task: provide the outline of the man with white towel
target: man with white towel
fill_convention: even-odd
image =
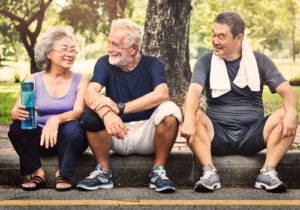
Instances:
[[[212,161],[212,155],[226,155],[237,154],[251,156],[266,148],[266,159],[256,178],[255,188],[262,188],[270,192],[285,192],[288,187],[278,178],[278,174],[275,169],[281,159],[290,147],[294,139],[297,125],[297,115],[296,108],[297,102],[296,95],[292,88],[273,63],[266,55],[252,51],[244,39],[244,31],[245,25],[243,20],[237,12],[223,12],[216,17],[212,28],[212,36],[213,52],[201,56],[195,65],[191,82],[183,108],[184,114],[184,120],[180,131],[182,136],[186,138],[194,154],[198,159],[202,167],[203,173],[193,189],[198,192],[209,192],[221,187],[219,175]],[[263,85],[267,85],[272,93],[277,93],[283,98],[283,108],[280,109],[265,117],[262,99]],[[207,108],[204,112],[199,109],[199,98],[203,90],[205,90],[207,99]]]

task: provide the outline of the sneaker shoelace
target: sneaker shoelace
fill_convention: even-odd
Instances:
[[[169,179],[166,174],[166,171],[164,170],[155,170],[154,173],[156,175],[160,177],[160,178],[165,180]]]
[[[263,172],[264,174],[268,176],[271,180],[278,180],[278,172],[274,170],[275,171],[267,171]]]
[[[86,178],[93,179],[98,175],[101,174],[103,174],[103,172],[98,170],[94,170],[96,171],[91,172],[89,176]]]
[[[210,170],[212,171],[205,171],[204,170],[203,175],[200,179],[201,180],[207,180],[211,178],[212,176],[216,174],[216,171],[214,170]]]

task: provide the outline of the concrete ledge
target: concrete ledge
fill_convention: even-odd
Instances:
[[[149,178],[149,173],[154,159],[154,155],[147,156],[133,155],[128,157],[115,154],[111,154],[110,158],[113,175],[114,185],[117,187],[131,187],[148,186]],[[185,187],[193,185],[194,179],[194,160],[191,152],[185,152],[177,151],[171,153],[169,159],[167,167],[168,176],[175,182],[177,186]],[[0,185],[18,185],[22,183],[24,177],[21,177],[19,171],[19,163],[18,156],[14,154],[5,155],[0,153]],[[80,180],[90,174],[90,172],[96,167],[96,162],[91,152],[87,151],[81,155],[76,169],[72,178],[72,183],[75,184]],[[57,157],[48,157],[46,158],[42,158],[42,165],[46,172],[47,182],[50,186],[55,184],[54,175],[58,167]]]
[[[237,155],[220,157],[214,157],[214,161],[221,177],[221,185],[231,187],[238,186],[253,187],[255,180],[257,171],[261,168],[265,158],[265,153],[262,152],[252,157],[246,157]],[[111,165],[113,172],[114,185],[117,187],[148,187],[148,177],[152,164],[154,160],[154,156],[142,156],[134,155],[128,157],[112,154],[111,157]],[[200,172],[200,168],[191,152],[187,151],[172,151],[167,165],[168,175],[176,185],[178,187],[193,187],[195,181],[199,180]],[[299,177],[300,171],[300,151],[289,151],[280,164],[277,169],[282,180],[287,183],[289,188],[300,188],[300,181]],[[0,156],[0,185],[20,185],[23,181],[19,174],[19,163],[18,156],[14,153],[5,154],[3,152]],[[80,158],[72,181],[74,184],[81,179],[87,176],[94,168],[96,164],[95,160],[90,152],[85,152]],[[42,158],[42,163],[46,173],[49,185],[54,185],[54,174],[58,166],[56,157]]]

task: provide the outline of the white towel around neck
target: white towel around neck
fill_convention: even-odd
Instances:
[[[243,88],[247,86],[249,87],[251,91],[260,91],[260,79],[259,72],[256,60],[253,52],[245,40],[242,43],[242,56],[239,69],[235,79],[234,79],[233,83],[239,87]],[[212,89],[212,97],[215,98],[220,96],[230,91],[231,87],[227,70],[224,59],[220,57],[213,54],[211,62],[210,79],[210,89]]]

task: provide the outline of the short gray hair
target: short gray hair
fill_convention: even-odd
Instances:
[[[140,50],[142,44],[143,30],[140,26],[131,20],[129,19],[115,19],[117,20],[113,20],[111,24],[111,31],[116,30],[123,30],[126,32],[125,41],[125,45],[128,45],[125,47],[127,47],[133,44],[137,44]]]
[[[34,55],[37,66],[39,70],[43,70],[47,71],[50,70],[51,64],[50,60],[47,58],[47,54],[53,49],[53,45],[55,41],[59,40],[64,37],[68,37],[71,38],[76,44],[76,41],[73,28],[70,26],[67,26],[63,27],[55,27],[48,31],[40,35],[34,48]]]
[[[222,13],[221,13],[216,17],[214,22],[217,23],[224,24],[228,25],[232,34],[234,38],[240,33],[244,34],[245,26],[245,24],[243,18],[236,12],[224,12]]]

